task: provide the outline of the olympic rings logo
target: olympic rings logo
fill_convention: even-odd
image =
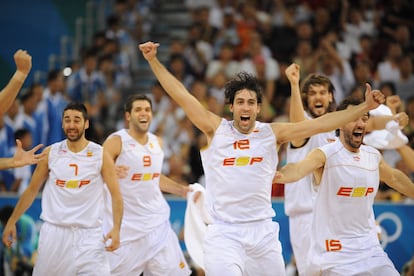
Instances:
[[[402,231],[402,223],[399,217],[395,214],[391,212],[384,212],[377,217],[376,220],[380,228],[380,240],[381,246],[385,249],[388,244],[389,243],[393,242],[398,239],[401,235]],[[388,233],[385,228],[381,226],[381,223],[386,220],[390,220],[395,225],[395,229],[393,233]]]

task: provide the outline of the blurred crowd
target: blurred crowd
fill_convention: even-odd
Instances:
[[[185,36],[171,36],[167,45],[166,66],[186,87],[190,92],[210,110],[227,118],[229,114],[224,97],[224,84],[239,71],[245,71],[255,74],[261,83],[265,95],[260,120],[268,122],[288,120],[290,89],[289,82],[284,73],[287,66],[294,62],[300,65],[302,80],[310,73],[319,73],[328,76],[335,87],[335,98],[337,103],[348,96],[363,97],[366,83],[370,83],[374,89],[381,89],[387,98],[387,103],[394,114],[405,111],[411,119],[403,131],[409,139],[410,146],[414,148],[414,73],[413,69],[414,49],[414,5],[408,0],[257,0],[187,0],[183,5],[188,14],[188,27],[185,31]],[[89,139],[101,143],[112,132],[125,126],[124,122],[123,101],[128,93],[148,93],[153,102],[153,119],[150,131],[162,137],[166,154],[164,173],[178,182],[185,183],[204,182],[199,152],[206,142],[204,136],[195,129],[181,108],[170,99],[158,82],[154,81],[149,91],[134,91],[139,78],[140,56],[136,45],[151,38],[151,31],[157,23],[154,16],[162,1],[138,0],[114,0],[112,8],[106,18],[106,28],[94,33],[91,45],[80,50],[81,56],[71,64],[71,75],[63,75],[63,67],[49,71],[46,83],[31,83],[29,87],[20,93],[14,104],[0,120],[0,156],[12,156],[16,138],[22,139],[27,150],[38,143],[49,145],[64,138],[60,120],[63,109],[67,102],[74,100],[83,102],[87,105],[92,125],[86,134]],[[27,186],[33,168],[28,167],[0,172],[0,190],[19,193]],[[414,175],[392,152],[389,159],[390,164],[401,169],[413,179]],[[379,199],[400,201],[405,199],[385,188],[379,194]],[[283,196],[283,185],[275,185],[274,196]],[[280,150],[280,166],[284,165],[284,152]]]

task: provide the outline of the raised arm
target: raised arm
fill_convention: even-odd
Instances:
[[[289,163],[276,172],[276,174],[273,180],[273,183],[288,183],[295,182],[302,178],[311,173],[320,173],[322,168],[323,168],[326,160],[325,154],[319,149],[314,149],[302,160],[298,162],[294,163]],[[318,176],[317,179],[321,179]]]
[[[160,180],[160,188],[162,192],[164,192],[172,194],[185,198],[187,197],[187,193],[191,190],[188,186],[181,184],[180,184],[164,175],[161,175]]]
[[[105,237],[104,241],[111,240],[111,244],[105,247],[106,251],[113,251],[120,247],[120,230],[123,213],[123,201],[116,173],[114,161],[104,147],[103,159],[103,163],[101,173],[111,195],[112,203],[113,227],[109,233]]]
[[[273,130],[278,140],[278,145],[297,139],[303,139],[314,135],[318,133],[332,131],[348,123],[357,119],[370,110],[378,107],[380,103],[384,101],[384,96],[379,90],[371,91],[371,86],[367,84],[367,89],[365,95],[365,102],[362,103],[356,106],[351,106],[345,110],[328,113],[315,119],[302,121],[297,123],[272,123]]]
[[[298,122],[306,120],[305,113],[301,96],[299,83],[300,79],[300,65],[293,63],[284,71],[290,83],[291,89],[290,105],[289,114],[289,122]],[[298,139],[293,141],[292,139],[291,144],[297,147],[301,146],[305,143],[305,139]]]
[[[207,110],[194,96],[189,93],[182,83],[175,78],[161,63],[156,56],[159,43],[147,42],[139,45],[139,48],[148,62],[153,72],[165,90],[173,100],[179,104],[193,124],[203,132],[210,139],[221,122],[221,118],[215,114]]]
[[[380,178],[385,183],[399,192],[411,198],[414,198],[414,183],[410,180],[408,176],[401,171],[390,166],[382,159],[379,164]]]
[[[30,71],[32,66],[32,58],[26,51],[22,50],[17,50],[14,55],[14,59],[16,66],[16,70],[14,74],[6,86],[1,90],[0,95],[0,115],[4,114],[9,108],[15,99]]]
[[[9,248],[13,245],[11,244],[16,241],[16,224],[18,220],[26,211],[31,205],[38,194],[41,188],[46,180],[49,172],[48,163],[47,157],[38,163],[35,169],[28,187],[27,188],[20,197],[18,202],[4,229],[2,239],[4,244]],[[50,148],[46,148],[44,152],[48,154]]]

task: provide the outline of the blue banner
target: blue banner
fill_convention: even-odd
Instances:
[[[414,222],[413,218],[414,210],[414,205],[408,204],[378,203],[373,205],[376,218],[381,230],[381,243],[385,251],[393,262],[396,268],[400,271],[405,263],[409,261],[414,254]],[[289,239],[289,229],[288,218],[284,211],[283,201],[279,201],[273,200],[273,207],[278,215],[273,219],[280,224],[280,240],[282,244],[284,258],[286,263],[290,262],[292,251]],[[186,200],[174,197],[166,197],[171,209],[171,214],[170,218],[172,226],[178,236],[182,236],[184,224],[184,218],[186,206]],[[37,197],[26,213],[32,217],[40,226],[41,222],[39,218],[41,211],[41,199]],[[0,208],[5,205],[16,205],[18,198],[14,196],[8,196],[0,195]],[[184,242],[181,238],[180,241],[184,251],[186,250]]]

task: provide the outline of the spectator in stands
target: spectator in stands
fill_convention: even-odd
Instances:
[[[13,171],[13,183],[11,187],[10,191],[17,193],[20,196],[28,186],[32,175],[32,170],[30,166],[22,166],[24,167],[14,168]],[[22,144],[22,148],[29,151],[32,144],[32,136],[31,132],[27,129],[21,128],[16,131],[14,135],[15,139],[19,139]],[[15,154],[16,147],[10,150]]]
[[[90,48],[85,51],[81,68],[76,72],[69,76],[67,80],[67,92],[69,100],[84,103],[88,110],[90,124],[86,134],[89,139],[95,142],[100,142],[103,138],[103,128],[101,119],[101,111],[105,103],[105,82],[102,74],[97,67],[98,58],[96,48]]]
[[[413,95],[414,89],[414,80],[413,61],[413,57],[407,54],[401,57],[399,64],[400,78],[398,82],[396,84],[396,91],[397,93],[400,97],[402,101],[406,101],[409,97],[411,95]]]

